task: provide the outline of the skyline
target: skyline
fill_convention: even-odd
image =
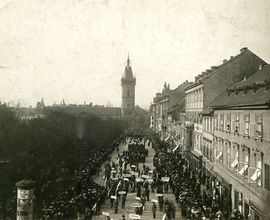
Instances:
[[[47,106],[64,99],[66,103],[82,104],[91,102],[98,105],[105,105],[109,102],[116,107],[121,107],[121,86],[120,81],[123,74],[128,53],[130,54],[132,68],[137,80],[136,89],[136,104],[147,109],[156,93],[161,91],[164,82],[170,83],[171,89],[175,88],[185,80],[194,81],[194,77],[212,66],[221,64],[223,59],[227,59],[238,54],[241,47],[247,47],[253,52],[268,63],[270,59],[270,14],[270,2],[266,0],[255,2],[251,0],[227,1],[219,1],[204,0],[199,2],[186,0],[182,1],[176,0],[168,1],[154,0],[134,2],[130,1],[110,0],[97,1],[93,0],[38,0],[34,1],[28,0],[17,1],[3,0],[0,4],[0,96],[4,101],[19,100],[25,100],[25,106],[34,105],[43,97]]]

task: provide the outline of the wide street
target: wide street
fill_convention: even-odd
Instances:
[[[118,215],[114,213],[114,207],[112,210],[110,207],[110,202],[108,199],[102,206],[101,211],[103,212],[107,212],[110,214],[110,218],[115,220],[116,219],[122,219],[122,215],[125,215],[125,219],[129,219],[129,214],[135,214],[135,210],[131,206],[132,203],[136,202],[136,193],[128,193],[127,195],[127,199],[125,209],[121,209],[121,205],[119,205]],[[146,201],[146,210],[143,211],[143,214],[140,219],[150,220],[154,219],[152,215],[152,204],[151,199],[157,199],[156,195],[150,191],[150,201]],[[152,146],[148,147],[148,140],[146,143],[146,148],[149,150],[148,155],[146,158],[145,165],[149,167],[152,171],[154,169],[153,162],[153,158],[155,154],[155,152]],[[175,201],[175,197],[170,188],[168,192],[168,193],[164,195],[164,201],[167,197],[168,200],[173,202],[175,204],[176,208],[176,219],[180,219],[178,220],[184,219],[182,218],[180,209],[178,205]],[[104,165],[103,163],[102,169],[103,170],[99,172],[99,174],[94,177],[95,182],[99,183],[100,185],[104,185],[103,175],[104,171]],[[128,149],[128,144],[120,144],[119,149],[120,155],[123,151]],[[163,217],[163,212],[159,211],[159,208],[157,207],[156,219],[162,219]],[[115,150],[112,155],[112,161],[116,161],[117,155],[117,151]],[[93,216],[93,219],[106,219],[105,216],[99,215],[101,216]],[[142,170],[142,163],[139,164],[140,170]]]

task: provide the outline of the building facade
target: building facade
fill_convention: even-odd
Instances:
[[[266,65],[253,75],[245,80],[235,84],[227,89],[228,90],[212,103],[213,112],[205,112],[203,119],[204,136],[203,149],[203,162],[206,163],[204,172],[208,177],[208,179],[214,186],[219,188],[219,203],[228,210],[238,209],[244,215],[245,219],[264,219],[265,203],[270,191],[270,102],[269,98],[270,86],[270,66]]]
[[[223,60],[222,64],[218,66],[213,66],[194,78],[196,82],[186,89],[186,137],[192,141],[189,145],[191,155],[190,160],[193,160],[193,164],[198,170],[202,170],[203,141],[208,138],[208,142],[212,142],[212,137],[208,136],[207,132],[203,133],[203,125],[202,112],[209,107],[212,102],[230,86],[235,83],[254,74],[258,69],[260,65],[267,64],[262,60],[246,48],[242,48],[239,54],[230,58],[229,60]],[[211,118],[206,119],[206,126],[210,126],[213,123]]]

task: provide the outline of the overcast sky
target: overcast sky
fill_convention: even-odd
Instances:
[[[43,97],[46,104],[58,103],[64,98],[66,103],[76,103],[91,102],[105,105],[109,102],[115,106],[121,106],[121,94],[120,79],[123,73],[128,51],[130,55],[132,67],[137,78],[136,93],[136,104],[144,107],[148,107],[155,93],[161,90],[165,80],[174,88],[186,80],[193,81],[195,76],[211,66],[220,64],[222,60],[238,54],[240,48],[247,47],[267,62],[270,62],[270,0],[137,0],[0,0],[0,97],[5,101],[14,101],[20,100],[26,105],[33,105]]]

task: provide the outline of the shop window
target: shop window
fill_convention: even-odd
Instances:
[[[256,115],[256,121],[255,136],[255,140],[262,140],[262,115]]]
[[[250,134],[250,115],[245,115],[244,118],[245,127],[244,136],[249,136]]]
[[[244,212],[242,212],[243,210],[243,194],[239,192],[235,191],[235,209],[236,209],[242,213]]]
[[[269,190],[270,192],[270,165],[266,164],[265,165],[265,175],[264,175],[265,177],[265,181],[264,186],[265,184],[265,189]]]

